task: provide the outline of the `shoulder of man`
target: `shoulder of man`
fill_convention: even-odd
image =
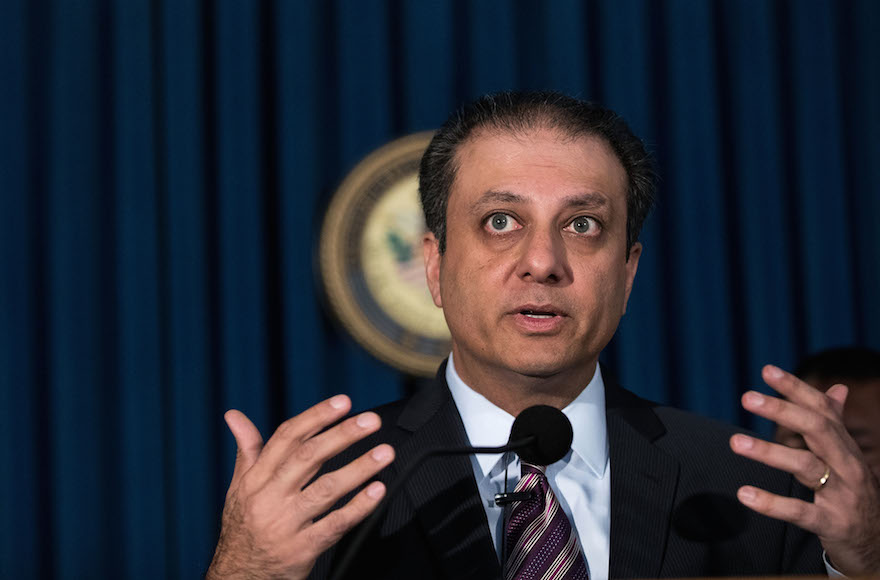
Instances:
[[[390,444],[398,453],[398,458],[373,479],[383,481],[388,487],[392,486],[407,463],[406,458],[401,458],[399,451],[408,446],[412,452],[413,428],[430,419],[443,404],[452,400],[441,390],[432,392],[420,391],[408,397],[369,410],[381,416],[382,425],[378,431],[353,445],[325,463],[316,477],[344,466],[380,443]],[[419,534],[408,534],[398,538],[386,545],[380,546],[372,545],[362,548],[361,553],[369,554],[365,563],[359,560],[359,577],[373,577],[376,569],[389,569],[387,560],[382,565],[383,559],[393,558],[396,566],[400,567],[422,555],[425,561],[429,560],[427,553],[417,552],[427,548],[418,540]],[[328,577],[338,555],[347,552],[353,531],[338,544],[323,554],[318,560],[309,578],[322,580]],[[407,523],[411,521],[413,514],[398,502],[398,513],[395,521]],[[407,554],[404,559],[394,551],[401,545],[415,546],[416,551]],[[341,498],[333,508],[346,504],[359,489]],[[433,389],[444,385],[431,385],[423,388]],[[375,531],[368,541],[375,541]],[[390,577],[401,577],[389,572]],[[431,573],[424,578],[434,578]],[[447,408],[444,413],[449,413]]]
[[[606,391],[608,425],[613,461],[615,446],[619,447],[630,439],[641,438],[659,452],[675,460],[679,465],[681,478],[697,477],[707,481],[726,482],[725,488],[735,491],[739,486],[749,484],[763,487],[775,493],[805,497],[809,495],[789,474],[735,454],[728,443],[735,433],[745,433],[757,437],[761,437],[749,430],[691,412],[644,399],[621,387],[613,384]]]
[[[683,410],[654,403],[612,384],[606,394],[609,440],[613,482],[616,473],[640,468],[655,461],[674,466],[670,471],[676,475],[669,552],[685,554],[696,543],[711,541],[712,549],[720,553],[736,548],[741,558],[766,558],[771,568],[762,568],[766,573],[821,573],[821,549],[816,538],[794,526],[753,513],[738,502],[736,492],[742,485],[753,485],[777,494],[811,501],[812,493],[787,473],[737,455],[729,447],[730,437],[736,433],[751,433],[745,429]],[[640,465],[627,467],[620,465],[628,462]],[[772,554],[779,559],[774,563],[769,563]]]
[[[395,447],[401,440],[404,434],[397,426],[400,417],[409,401],[408,397],[363,411],[375,412],[381,418],[382,424],[379,430],[352,445],[324,464],[321,472],[332,471],[350,462],[380,443],[386,443]],[[380,474],[379,479],[383,479]]]

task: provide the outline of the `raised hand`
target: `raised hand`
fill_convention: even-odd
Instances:
[[[346,504],[315,521],[345,495],[364,483],[393,461],[395,451],[388,445],[379,445],[340,469],[324,474],[309,484],[325,461],[378,429],[381,423],[378,415],[368,412],[348,419],[323,432],[321,431],[345,415],[352,406],[347,396],[337,395],[284,422],[264,446],[260,433],[244,414],[235,410],[227,411],[225,419],[236,440],[238,448],[234,471],[223,511],[221,535],[207,576],[208,580],[240,578],[306,578],[317,558],[374,509],[385,494],[385,487],[380,481],[369,484]]]
[[[738,497],[743,504],[759,513],[795,524],[818,536],[832,565],[847,576],[880,573],[880,484],[869,468],[860,449],[844,427],[843,410],[848,391],[845,385],[835,385],[824,394],[775,366],[764,366],[762,376],[767,384],[787,399],[769,397],[753,391],[746,392],[742,398],[743,408],[802,435],[808,449],[797,449],[739,434],[731,437],[731,447],[736,453],[793,474],[803,484],[815,491],[813,502],[776,495],[751,486],[744,486],[738,490]]]

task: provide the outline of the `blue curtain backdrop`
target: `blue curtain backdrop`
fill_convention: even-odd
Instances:
[[[790,367],[807,351],[850,343],[880,346],[880,46],[880,2],[863,1],[416,0],[1,0],[0,5],[0,226],[0,578],[150,578],[198,576],[210,560],[235,448],[221,417],[230,406],[245,410],[267,436],[282,419],[333,393],[347,391],[360,409],[397,398],[415,383],[373,359],[335,326],[323,305],[315,273],[315,245],[323,209],[343,176],[364,155],[397,136],[436,127],[457,104],[485,92],[513,88],[552,88],[606,103],[621,112],[657,153],[663,176],[658,206],[644,233],[645,251],[626,321],[605,356],[624,384],[642,395],[732,422],[755,426],[738,408],[739,393],[760,383],[759,368],[768,361]]]

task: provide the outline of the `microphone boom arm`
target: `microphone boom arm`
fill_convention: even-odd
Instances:
[[[389,486],[386,495],[380,502],[373,513],[366,519],[356,533],[332,574],[332,580],[342,580],[353,560],[368,536],[377,525],[389,503],[403,485],[424,462],[432,457],[455,455],[503,453],[509,451],[514,451],[535,443],[537,435],[529,435],[522,438],[497,447],[475,447],[441,448],[429,450],[422,453],[403,470],[393,484]]]

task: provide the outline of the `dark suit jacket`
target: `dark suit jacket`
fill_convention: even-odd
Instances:
[[[824,573],[818,539],[793,526],[755,514],[740,505],[734,495],[739,486],[748,483],[783,495],[803,495],[806,491],[787,474],[734,455],[727,444],[734,428],[669,407],[658,406],[606,381],[606,401],[611,473],[610,577],[615,578]],[[351,578],[481,579],[498,578],[501,572],[468,456],[433,458],[420,468],[389,505],[378,531],[373,533],[350,569]],[[434,384],[408,399],[376,409],[383,421],[382,430],[325,466],[333,470],[382,441],[396,448],[397,460],[379,476],[384,482],[393,482],[398,471],[426,449],[468,445],[465,430],[447,386],[443,364]],[[347,545],[345,539],[336,548],[321,556],[311,577],[325,579]]]

